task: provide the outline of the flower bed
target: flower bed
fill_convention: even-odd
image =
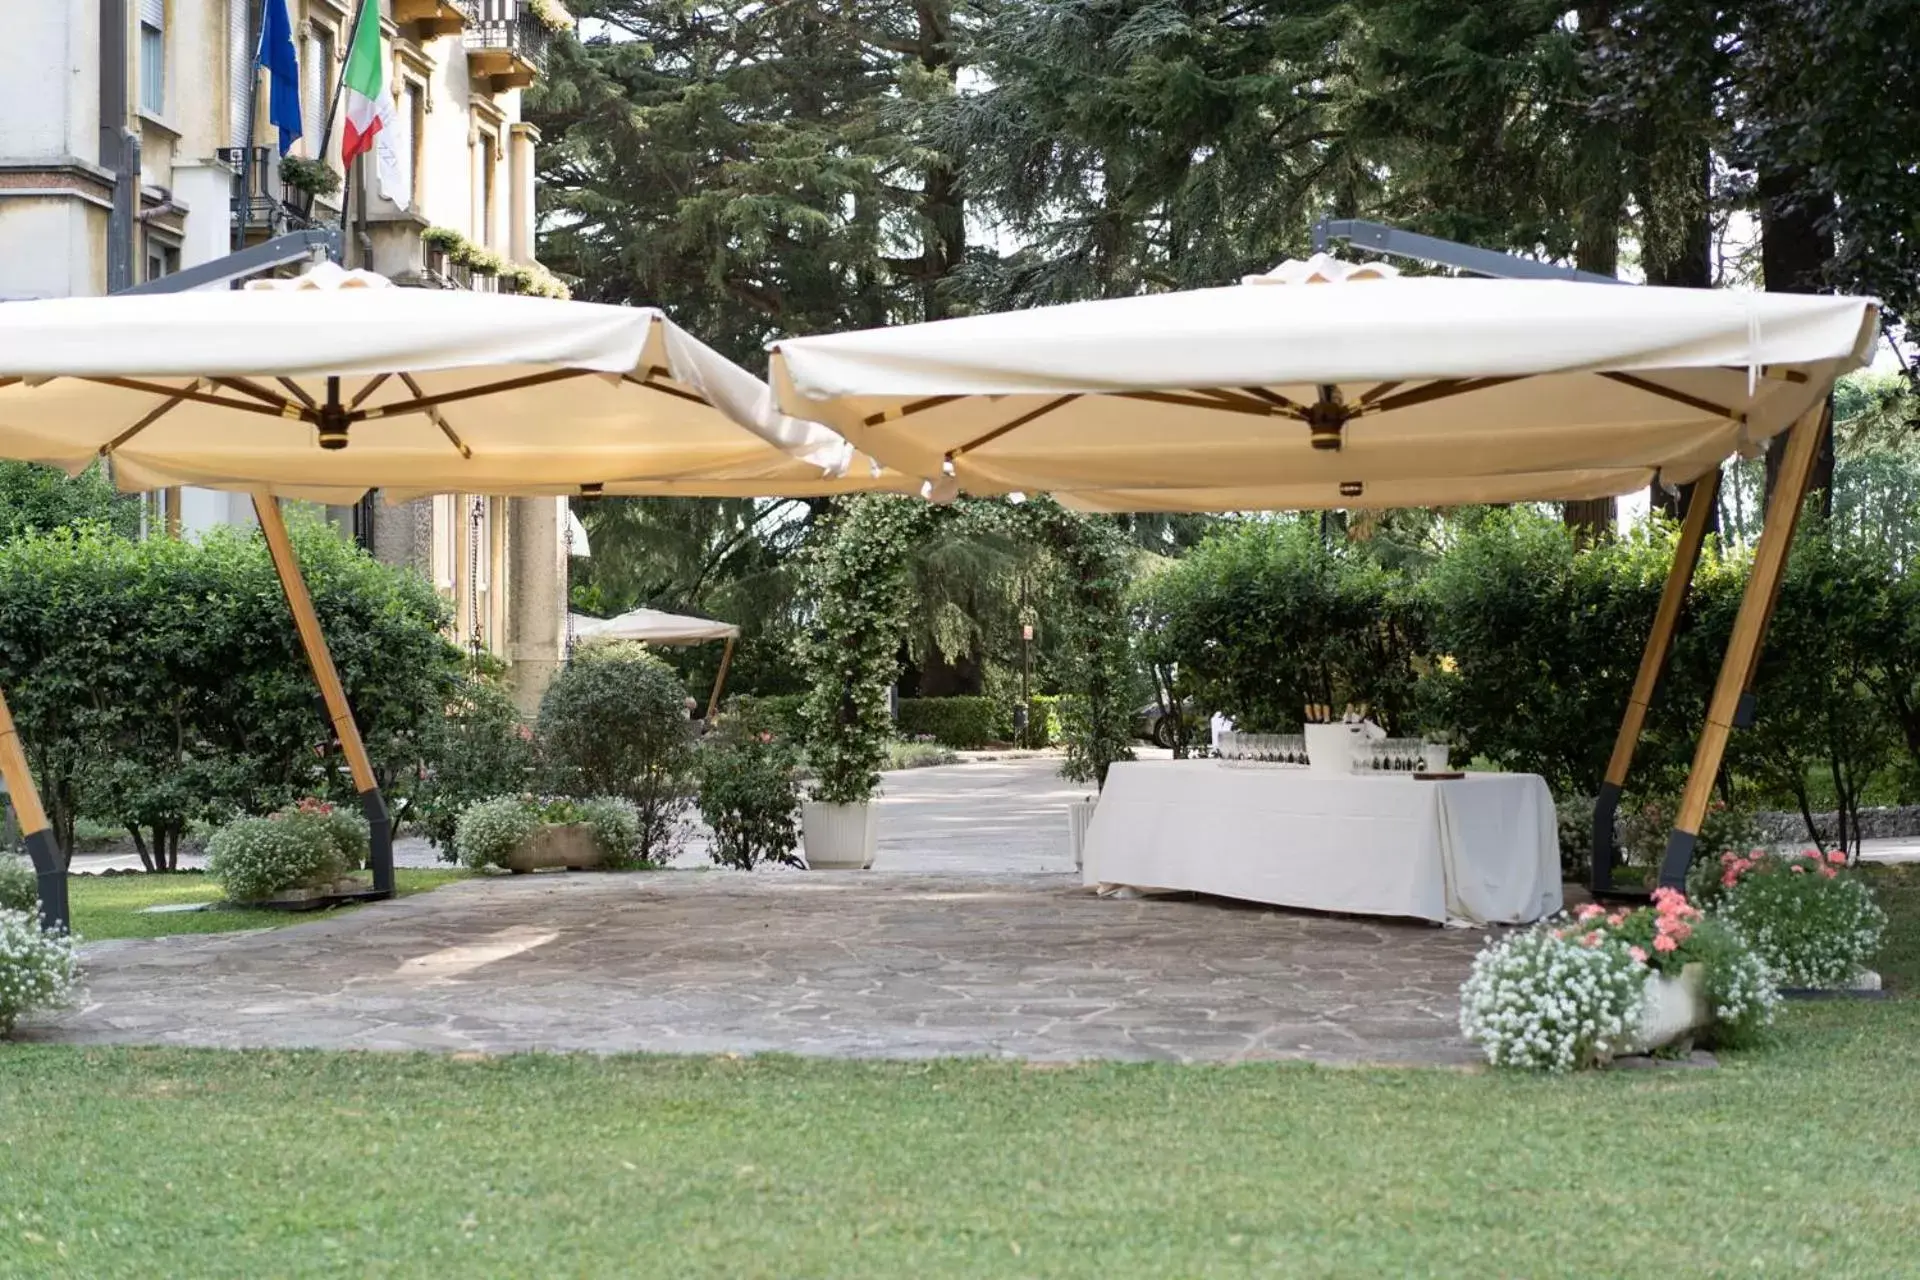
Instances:
[[[34,912],[0,908],[0,1037],[10,1034],[22,1016],[37,1011],[66,1007],[76,1000],[79,989],[75,939],[67,934],[43,931]]]
[[[1565,1071],[1597,1065],[1617,1055],[1661,1048],[1692,1033],[1723,1048],[1747,1042],[1771,1021],[1779,998],[1767,969],[1734,928],[1705,916],[1679,892],[1661,888],[1650,907],[1610,912],[1593,904],[1483,949],[1462,989],[1461,1029],[1496,1065]],[[1693,1013],[1675,1018],[1668,1007],[1678,999],[1694,1004]]]
[[[267,816],[241,818],[227,824],[208,843],[208,873],[219,882],[230,900],[242,903],[305,900],[363,886],[341,883],[348,874],[365,866],[370,851],[370,834],[363,820],[324,801],[310,798]]]
[[[490,867],[511,870],[527,870],[539,866],[601,866],[620,869],[641,865],[639,816],[631,802],[609,797],[581,798],[521,796],[491,798],[468,807],[457,820],[453,846],[462,864],[475,869]],[[583,840],[577,843],[557,833],[577,829]]]
[[[1845,867],[1845,855],[1837,851],[1825,855],[1812,851],[1787,856],[1760,851],[1748,855],[1722,854],[1715,876],[1711,862],[1705,875],[1696,874],[1693,887],[1716,903],[1715,909],[1749,942],[1780,986],[1789,988],[1834,989],[1866,985],[1866,964],[1879,949],[1887,921],[1866,883]]]

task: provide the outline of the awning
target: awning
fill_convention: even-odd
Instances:
[[[740,633],[738,626],[720,621],[644,608],[639,608],[608,619],[594,619],[579,615],[572,616],[574,637],[581,640],[628,640],[660,645],[684,645],[737,638]]]

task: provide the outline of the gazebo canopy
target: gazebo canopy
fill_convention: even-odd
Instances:
[[[738,638],[740,627],[730,623],[645,608],[638,608],[608,619],[597,619],[573,615],[573,634],[581,640],[628,640],[660,645],[685,645]]]
[[[706,494],[700,482],[757,487],[783,479],[828,486],[888,487],[825,426],[783,416],[772,408],[766,385],[651,310],[467,292],[393,288],[381,277],[327,265],[301,277],[244,290],[26,302],[0,307],[0,455],[78,470],[110,457],[117,483],[130,490],[193,484],[339,503],[379,486],[394,493],[569,494],[626,481]]]
[[[892,470],[971,492],[1054,491],[1071,505],[1108,510],[1419,506],[1608,496],[1698,478],[1735,452],[1753,452],[1823,399],[1836,376],[1865,362],[1877,335],[1877,305],[1868,299],[1543,281],[1399,277],[1392,267],[1313,259],[1228,287],[1125,298],[782,341],[773,346],[772,383],[782,410],[824,422]]]

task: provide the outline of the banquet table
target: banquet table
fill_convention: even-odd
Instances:
[[[1421,780],[1405,774],[1333,774],[1303,769],[1204,760],[1125,762],[1113,765],[1085,836],[1082,880],[1087,885],[1187,891],[1299,908],[1472,924],[1529,922],[1552,914],[1563,906],[1556,822],[1552,798],[1543,778],[1521,774],[1473,773],[1456,780]]]

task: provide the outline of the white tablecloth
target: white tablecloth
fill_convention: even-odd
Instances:
[[[1334,775],[1286,768],[1238,767],[1213,760],[1128,762],[1113,765],[1083,846],[1085,884],[1190,891],[1309,909],[1475,923],[1533,921],[1561,909],[1562,893],[1554,806],[1544,779],[1532,775],[1470,774],[1460,780],[1420,781],[1407,776]]]

